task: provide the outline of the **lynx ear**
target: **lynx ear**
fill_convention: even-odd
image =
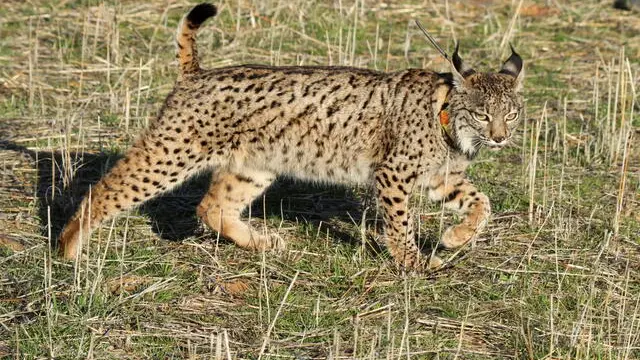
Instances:
[[[459,43],[456,43],[455,51],[452,56],[451,62],[452,68],[452,72],[454,76],[454,83],[459,86],[463,84],[465,79],[476,72],[470,67],[466,65],[459,55]]]
[[[512,53],[510,57],[505,61],[499,73],[506,74],[511,76],[515,78],[516,82],[516,90],[520,89],[522,84],[522,80],[524,76],[523,65],[523,61],[519,54],[518,54],[510,43],[510,46]]]

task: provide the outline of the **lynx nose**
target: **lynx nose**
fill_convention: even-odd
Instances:
[[[492,139],[497,143],[501,143],[505,140],[505,136],[496,136]]]

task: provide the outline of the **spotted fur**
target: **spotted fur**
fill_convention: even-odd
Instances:
[[[386,245],[397,263],[404,266],[418,266],[424,260],[415,242],[409,197],[422,184],[428,188],[430,198],[464,215],[461,223],[446,230],[441,243],[448,247],[459,246],[474,238],[487,222],[490,214],[489,200],[465,178],[464,170],[482,146],[503,147],[511,136],[520,116],[522,101],[519,90],[522,77],[520,57],[514,52],[499,73],[479,73],[466,66],[456,51],[450,74],[420,69],[411,69],[390,73],[346,67],[279,67],[248,65],[202,70],[198,64],[194,35],[201,23],[217,12],[212,4],[197,5],[182,21],[177,36],[180,74],[158,117],[115,166],[93,188],[62,233],[60,243],[64,258],[77,258],[84,238],[102,221],[173,188],[194,174],[212,168],[214,176],[208,192],[196,211],[206,224],[241,247],[262,250],[279,245],[272,237],[256,234],[241,218],[242,211],[272,183],[277,175],[342,184],[369,183],[374,185],[384,217]],[[439,122],[439,112],[446,108],[450,116],[449,132],[444,132]]]

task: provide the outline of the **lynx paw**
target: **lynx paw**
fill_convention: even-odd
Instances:
[[[65,228],[63,232],[60,237],[59,244],[59,249],[60,253],[65,260],[73,260],[76,258],[79,246],[80,246],[80,221],[76,219],[70,222]]]
[[[429,259],[428,261],[427,268],[429,270],[435,270],[441,268],[444,263],[444,262],[440,257],[436,255],[432,255]]]
[[[410,259],[405,259],[403,263],[397,262],[398,266],[407,271],[416,271],[418,272],[435,270],[439,268],[443,265],[444,261],[437,255],[433,255],[428,257],[422,256],[417,257]]]
[[[251,238],[249,248],[258,251],[272,251],[270,250],[281,251],[286,248],[286,244],[280,235],[274,233],[267,235],[257,235],[254,231]]]
[[[449,227],[444,233],[441,240],[441,244],[446,248],[456,248],[461,246],[472,240],[475,236],[476,230],[468,226],[463,224],[453,226]]]

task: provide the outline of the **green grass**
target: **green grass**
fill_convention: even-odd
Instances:
[[[449,2],[448,14],[444,2],[399,2],[224,1],[218,18],[205,24],[199,35],[201,63],[208,67],[243,63],[345,65],[394,70],[426,65],[440,72],[448,69],[412,22],[418,18],[449,52],[459,39],[464,60],[481,70],[497,70],[508,48],[498,48],[506,35],[525,59],[527,117],[513,146],[498,153],[483,152],[468,172],[470,179],[491,198],[494,217],[479,241],[458,251],[442,251],[448,264],[438,272],[405,274],[397,269],[379,240],[380,221],[369,189],[300,183],[282,178],[251,210],[256,228],[279,234],[287,243],[287,250],[262,255],[239,249],[199,224],[194,210],[208,183],[206,175],[138,209],[103,224],[90,241],[86,255],[75,267],[49,250],[57,234],[84,192],[108,169],[158,111],[175,80],[173,29],[192,3],[75,1],[63,4],[45,0],[24,4],[15,1],[0,8],[0,299],[0,358],[241,358],[258,359],[268,333],[263,359],[387,358],[446,359],[640,359],[640,157],[637,149],[640,99],[632,91],[628,74],[620,78],[619,61],[622,46],[634,80],[640,72],[640,19],[634,14],[611,10],[608,5],[571,1],[548,7],[544,1],[525,2],[511,35],[506,34],[518,2]],[[427,248],[434,245],[441,230],[440,207],[417,195],[413,204],[420,218],[421,243]],[[622,112],[635,139],[626,156],[618,142]],[[457,217],[445,213],[443,225],[454,223]],[[366,224],[366,244],[362,243],[360,224]],[[540,129],[536,150],[532,131]],[[597,107],[593,95],[595,82],[598,88]]]

